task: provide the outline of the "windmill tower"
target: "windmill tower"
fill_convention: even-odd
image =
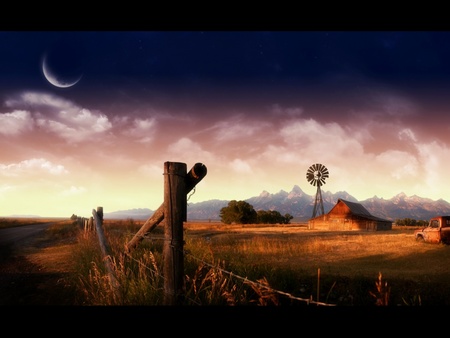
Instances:
[[[313,218],[319,215],[319,207],[322,216],[324,214],[324,210],[321,190],[321,186],[325,183],[325,179],[329,177],[329,173],[327,168],[321,164],[317,163],[310,166],[307,171],[306,176],[307,179],[310,184],[317,187],[317,189],[312,217]]]

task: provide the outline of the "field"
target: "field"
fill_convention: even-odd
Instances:
[[[199,279],[197,266],[203,264],[215,267],[202,276],[220,276],[221,285],[227,280],[227,287],[234,290],[236,285],[242,285],[242,279],[268,287],[254,288],[261,305],[305,305],[304,299],[332,305],[353,306],[369,306],[373,305],[400,306],[450,305],[450,246],[416,242],[413,236],[414,227],[394,226],[392,230],[379,232],[353,231],[336,232],[309,230],[304,224],[272,225],[227,225],[217,222],[185,222],[184,229],[186,275],[191,282]],[[103,259],[96,254],[88,255],[98,244],[94,234],[86,237],[82,230],[69,231],[65,228],[52,228],[42,238],[22,249],[21,256],[39,267],[40,275],[44,271],[75,276],[66,280],[84,280],[82,294],[88,297],[82,301],[78,299],[76,304],[93,305],[128,304],[151,305],[152,300],[146,300],[137,286],[149,284],[147,275],[142,278],[142,271],[131,273],[120,264],[116,272],[129,291],[133,288],[128,283],[132,282],[137,298],[119,301],[108,299],[107,294],[96,285],[88,284],[102,280],[101,275],[86,276],[92,272],[92,260],[102,265]],[[142,226],[143,222],[130,220],[106,220],[103,226],[117,258],[125,245]],[[148,234],[133,254],[136,258],[146,256],[145,252],[154,252],[157,262],[161,257],[161,250],[164,240],[164,225],[160,224]],[[213,284],[208,284],[208,290],[211,304],[222,304],[221,296],[232,292],[224,287],[213,300],[212,295]],[[204,297],[201,304],[206,305]]]
[[[450,289],[448,285],[450,280],[450,246],[415,242],[413,235],[414,227],[393,226],[393,230],[380,232],[350,231],[341,232],[308,230],[304,225],[298,224],[269,226],[255,225],[234,225],[230,226],[219,224],[213,226],[197,223],[186,223],[186,238],[196,241],[200,239],[207,240],[215,256],[226,260],[230,266],[245,265],[249,266],[260,265],[270,266],[274,271],[272,278],[278,285],[285,286],[276,277],[276,271],[290,271],[298,285],[290,289],[301,297],[311,297],[323,301],[327,299],[345,305],[368,305],[383,301],[389,305],[450,305]],[[384,300],[379,298],[389,296]]]

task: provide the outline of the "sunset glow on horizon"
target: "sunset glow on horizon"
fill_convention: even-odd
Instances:
[[[321,191],[345,191],[360,201],[374,196],[389,199],[400,193],[450,201],[450,181],[446,162],[450,155],[450,32],[170,32],[88,32],[5,32],[0,32],[0,42],[5,48],[0,58],[0,218],[15,215],[36,215],[47,217],[89,216],[93,210],[102,205],[105,213],[136,208],[157,209],[164,200],[164,162],[183,162],[190,170],[198,161],[207,167],[207,175],[197,186],[188,203],[196,203],[209,200],[244,200],[266,191],[273,194],[282,190],[290,192],[296,184],[307,194],[315,196],[316,188],[305,179],[307,170],[314,162],[325,165],[330,175]],[[73,85],[55,86],[43,75],[42,62],[44,54],[58,48],[66,50],[79,61],[73,73]],[[49,64],[53,81],[64,68]]]

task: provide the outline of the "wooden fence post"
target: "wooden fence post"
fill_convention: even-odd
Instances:
[[[97,212],[94,208],[92,211],[93,217],[95,221],[95,225],[97,234],[102,252],[105,261],[105,265],[110,279],[111,284],[115,289],[119,285],[117,280],[114,275],[112,265],[111,249],[107,243],[103,230],[103,207],[97,207]]]
[[[97,208],[97,214],[100,220],[103,222],[103,207],[99,206]]]
[[[166,162],[164,164],[164,215],[165,219],[163,256],[164,262],[164,301],[165,305],[177,305],[181,303],[183,294],[184,279],[183,228],[183,223],[186,219],[187,205],[185,184],[186,172],[186,163]]]

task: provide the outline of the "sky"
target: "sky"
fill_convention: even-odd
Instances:
[[[296,184],[307,194],[315,196],[317,188],[307,181],[306,172],[311,165],[320,163],[328,169],[329,175],[321,189],[333,193],[345,191],[360,201],[373,197],[389,199],[399,194],[450,201],[450,174],[446,164],[450,154],[450,31],[277,31],[153,30],[101,31],[0,31],[0,218],[15,215],[35,215],[50,217],[90,216],[99,205],[107,212],[137,208],[157,209],[164,201],[164,162],[182,162],[190,170],[197,162],[207,166],[207,174],[189,197],[188,204],[211,200],[242,200],[259,195],[264,191],[274,194],[282,190],[290,192]]]

